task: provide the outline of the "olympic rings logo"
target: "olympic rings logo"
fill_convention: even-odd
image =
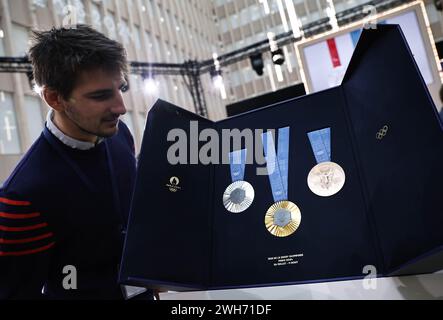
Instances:
[[[389,128],[386,124],[384,127],[377,132],[376,137],[377,140],[381,140],[387,135]]]

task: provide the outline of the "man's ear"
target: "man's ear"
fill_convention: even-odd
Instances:
[[[49,106],[53,109],[60,112],[64,110],[64,105],[62,102],[63,100],[61,96],[57,91],[44,87],[42,91],[42,97]]]

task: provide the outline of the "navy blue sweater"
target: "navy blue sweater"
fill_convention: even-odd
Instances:
[[[62,299],[121,299],[123,296],[117,281],[126,225],[136,172],[136,164],[134,154],[134,144],[131,134],[124,124],[120,123],[118,133],[90,150],[84,151],[72,149],[61,142],[46,128],[42,134],[27,153],[0,190],[0,299],[37,299],[41,298]],[[77,272],[77,289],[66,290],[63,285],[65,277],[73,275],[72,270],[64,272],[65,266],[74,266]],[[43,286],[45,294],[41,295]]]

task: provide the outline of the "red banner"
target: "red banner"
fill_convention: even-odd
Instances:
[[[331,38],[333,39],[328,39],[327,42],[328,47],[331,58],[332,63],[334,68],[342,66],[341,65],[341,63],[339,55],[336,44],[335,38]]]

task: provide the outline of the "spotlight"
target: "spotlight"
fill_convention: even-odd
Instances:
[[[210,71],[210,74],[214,87],[220,91],[221,96],[224,101],[227,97],[226,91],[222,74],[222,72],[221,70],[216,68],[217,67],[213,67]]]
[[[215,68],[211,68],[210,73],[211,78],[213,82],[214,87],[218,89],[225,85],[223,83],[222,71]]]
[[[284,63],[285,59],[284,54],[282,49],[278,47],[277,43],[275,39],[275,34],[272,32],[268,32],[267,34],[271,51],[272,59],[273,63],[277,65],[281,65]]]
[[[279,48],[274,51],[271,52],[272,56],[272,60],[274,64],[278,65],[282,65],[284,63],[285,59],[283,51],[281,48]]]
[[[263,70],[264,68],[264,63],[263,58],[261,53],[257,53],[250,56],[250,59],[252,67],[259,76],[262,76],[264,72]]]
[[[156,95],[158,92],[158,85],[154,78],[151,76],[147,77],[145,77],[143,78],[143,82],[144,90],[150,95]]]
[[[220,77],[222,76],[222,72],[219,68],[217,71],[216,67],[212,66],[214,67],[211,67],[210,71],[210,75],[213,80],[213,82],[215,78]]]
[[[224,86],[223,77],[221,75],[217,75],[217,76],[213,78],[213,81],[214,87],[220,90],[223,90],[221,89],[225,87]]]

